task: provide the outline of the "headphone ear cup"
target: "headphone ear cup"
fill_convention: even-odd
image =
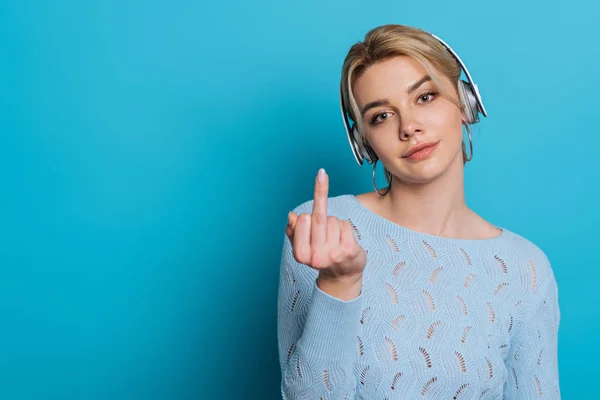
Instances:
[[[361,136],[356,127],[356,124],[352,128],[352,134],[354,141],[358,147],[361,154],[366,160],[368,164],[373,163],[377,158],[377,156],[370,146],[362,140]]]
[[[458,83],[458,90],[460,99],[462,104],[463,104],[465,116],[467,120],[466,123],[470,125],[479,122],[478,107],[476,98],[469,83],[461,79],[460,79]]]

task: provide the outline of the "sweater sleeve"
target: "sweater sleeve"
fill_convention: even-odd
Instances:
[[[315,283],[319,272],[306,265],[298,263],[293,256],[290,240],[285,235],[281,261],[278,300],[278,342],[281,373],[281,393],[284,400],[317,399],[353,399],[357,383],[354,373],[357,349],[356,345],[363,294],[349,301],[338,299],[323,292]]]
[[[510,350],[505,361],[509,378],[505,385],[504,398],[509,400],[516,399],[522,400],[529,399],[561,399],[560,393],[558,359],[558,332],[560,320],[560,311],[558,301],[558,288],[553,275],[550,271],[544,284],[539,291],[535,292],[531,307],[525,312],[523,320],[511,339]]]

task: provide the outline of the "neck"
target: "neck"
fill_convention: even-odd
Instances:
[[[461,157],[457,157],[448,169],[441,175],[432,181],[424,184],[403,182],[393,177],[392,187],[387,195],[381,199],[381,207],[392,221],[413,230],[429,234],[448,237],[459,237],[463,235],[468,227],[465,222],[470,215],[470,211],[465,202],[464,189],[464,168]]]

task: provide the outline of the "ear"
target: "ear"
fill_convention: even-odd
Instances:
[[[459,107],[461,115],[461,123],[462,125],[466,125],[467,124],[467,120],[466,115],[464,110],[465,106],[461,104],[461,106]]]
[[[366,133],[363,132],[359,130],[359,134],[361,138],[362,142],[368,145],[369,144],[368,139]]]

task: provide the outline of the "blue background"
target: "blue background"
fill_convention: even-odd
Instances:
[[[598,7],[591,2],[448,2],[316,1],[98,1],[4,2],[0,5],[0,225],[0,399],[274,399],[279,397],[279,371],[276,337],[276,305],[280,255],[287,211],[312,197],[313,179],[320,166],[330,173],[330,195],[371,191],[371,168],[356,165],[345,137],[338,107],[338,84],[342,61],[349,47],[371,28],[385,23],[401,23],[429,30],[447,41],[466,63],[482,94],[490,116],[478,125],[474,140],[475,156],[466,171],[468,204],[486,219],[526,236],[546,252],[557,276],[562,316],[559,347],[561,385],[564,399],[589,398],[597,381],[600,325],[597,243],[600,218],[597,195],[599,186],[597,117],[599,84]]]

